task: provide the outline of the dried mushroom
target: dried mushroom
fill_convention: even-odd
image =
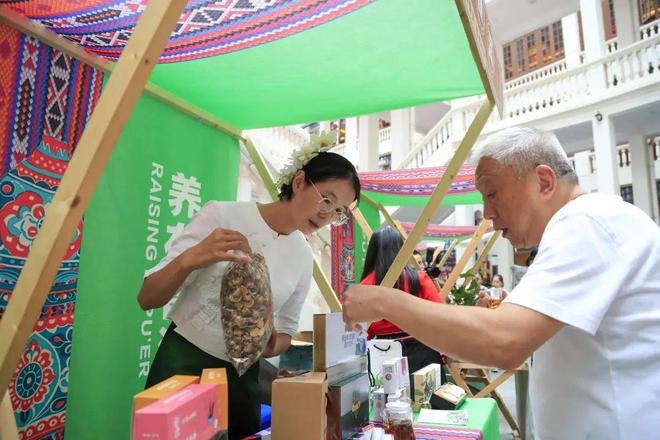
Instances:
[[[221,290],[221,315],[225,339],[226,350],[239,374],[242,374],[259,359],[270,337],[273,323],[273,311],[270,280],[268,270],[263,256],[259,254],[253,254],[251,264],[231,263],[224,275]]]

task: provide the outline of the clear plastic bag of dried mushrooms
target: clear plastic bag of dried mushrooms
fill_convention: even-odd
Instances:
[[[264,258],[260,253],[251,254],[252,263],[230,263],[224,275],[220,294],[221,306],[221,316],[227,353],[239,376],[246,372],[259,358],[264,350],[270,338],[273,325],[273,308],[269,272]]]

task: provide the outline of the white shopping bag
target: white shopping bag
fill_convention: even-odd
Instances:
[[[382,365],[385,361],[402,356],[402,346],[401,342],[396,340],[376,339],[368,340],[367,346],[368,350],[369,370],[370,383],[373,388],[378,388],[383,386]]]

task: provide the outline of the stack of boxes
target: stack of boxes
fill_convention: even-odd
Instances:
[[[195,376],[174,376],[152,387],[137,394],[134,398],[134,406],[132,436],[134,440],[157,438],[163,440],[186,438],[195,438],[199,440],[225,437],[227,433],[228,417],[228,387],[225,369],[203,370],[202,378]]]
[[[303,376],[304,385],[294,378],[276,380],[273,384],[273,411],[272,440],[339,440],[350,439],[369,422],[369,381],[367,371],[366,342],[366,333],[347,330],[340,313],[318,314],[314,316],[313,373]],[[327,394],[323,391],[321,378],[326,382]],[[319,433],[319,423],[324,427],[324,433]],[[322,398],[321,410],[314,402],[319,402]]]
[[[413,385],[414,389],[413,394],[414,398],[413,403],[413,411],[418,412],[423,408],[431,408],[430,402],[433,395],[442,385],[442,373],[440,364],[431,364],[413,373]]]
[[[317,440],[326,438],[326,399],[328,386],[325,373],[319,372],[311,372],[303,375],[289,378],[276,379],[273,383],[272,390],[272,440]]]
[[[398,357],[385,361],[382,365],[383,387],[377,389],[372,392],[372,404],[374,421],[383,422],[383,416],[382,412],[387,402],[404,398],[410,398],[411,395],[409,370],[407,357]]]
[[[327,411],[327,428],[326,440],[340,440],[351,439],[364,426],[368,424],[369,418],[369,380],[367,372],[366,333],[346,328],[341,312],[326,314],[318,314],[314,316],[314,339],[313,362],[314,370],[327,372],[329,387]]]

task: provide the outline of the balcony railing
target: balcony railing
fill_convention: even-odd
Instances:
[[[385,127],[387,128],[380,129],[379,132],[379,143],[382,143],[387,142],[391,140],[391,127]]]
[[[509,81],[504,84],[504,90],[506,91],[539,80],[566,70],[566,60],[563,59],[554,63]]]
[[[581,103],[587,98],[595,96],[616,93],[616,88],[633,83],[641,85],[645,81],[652,81],[654,77],[660,79],[660,34],[652,38],[637,42],[628,47],[612,53],[600,59],[569,70],[565,70],[558,73],[518,87],[505,92],[505,113],[502,120],[495,113],[489,122],[496,123],[534,113],[542,113]],[[599,80],[605,83],[599,85]],[[477,104],[473,104],[476,110]]]
[[[652,38],[660,33],[660,19],[657,20],[640,27],[640,36],[642,40]]]
[[[660,35],[656,34],[635,43],[625,48],[615,50],[602,58],[567,70],[564,62],[558,62],[510,82],[505,86],[504,101],[504,114],[501,119],[497,111],[493,113],[485,130],[497,128],[516,123],[516,119],[533,115],[540,117],[551,115],[582,104],[587,100],[626,92],[638,87],[660,80]],[[454,106],[411,151],[401,164],[400,168],[412,168],[421,166],[430,157],[443,147],[453,150],[456,138],[463,135],[479,109],[481,101],[473,98],[464,105]],[[610,40],[614,49],[615,41]]]
[[[399,168],[416,168],[421,167],[423,163],[439,150],[449,144],[452,132],[452,126],[455,122],[455,120],[461,113],[456,110],[451,110],[445,114],[435,126],[426,134],[399,164]]]

